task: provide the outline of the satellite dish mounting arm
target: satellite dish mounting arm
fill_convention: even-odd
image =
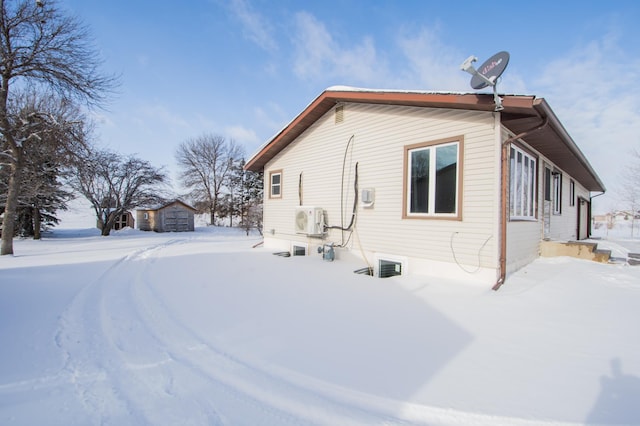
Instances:
[[[497,82],[499,77],[504,70],[508,62],[509,57],[507,52],[500,52],[483,64],[482,69],[487,69],[487,63],[493,60],[490,64],[492,69],[498,65],[502,64],[498,73],[489,77],[475,69],[473,63],[477,61],[477,57],[473,56],[468,57],[461,65],[460,69],[472,75],[472,87],[475,89],[479,89],[490,86],[493,88],[494,101],[495,105],[495,111],[500,111],[504,109],[502,105],[502,98],[499,97],[497,90]],[[498,58],[501,54],[504,56],[497,61],[493,58]]]

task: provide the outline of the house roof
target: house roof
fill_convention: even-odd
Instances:
[[[403,91],[365,89],[337,86],[325,90],[296,117],[278,133],[264,144],[245,166],[246,170],[261,171],[267,163],[315,122],[338,103],[358,103],[379,104],[486,111],[491,112],[495,109],[493,94],[445,92]],[[503,108],[501,112],[501,122],[510,131],[516,135],[533,128],[547,120],[548,125],[522,139],[569,174],[590,191],[605,192],[605,187],[599,177],[545,100],[528,95],[501,95]]]

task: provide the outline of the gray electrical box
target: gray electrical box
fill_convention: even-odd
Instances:
[[[366,188],[368,189],[362,189],[361,192],[361,200],[362,206],[366,208],[370,208],[373,207],[375,199],[375,190],[371,188]]]

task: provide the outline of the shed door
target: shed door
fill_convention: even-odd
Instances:
[[[168,208],[165,214],[165,220],[164,227],[165,231],[170,232],[180,232],[189,231],[189,212],[185,210],[176,207]]]
[[[114,230],[120,230],[128,226],[129,226],[128,216],[127,212],[123,214],[119,215],[116,219],[113,226]]]

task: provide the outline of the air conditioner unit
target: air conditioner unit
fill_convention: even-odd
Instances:
[[[323,209],[319,207],[300,206],[296,208],[295,217],[295,232],[299,234],[305,234],[309,236],[322,236],[324,232],[324,218]]]

